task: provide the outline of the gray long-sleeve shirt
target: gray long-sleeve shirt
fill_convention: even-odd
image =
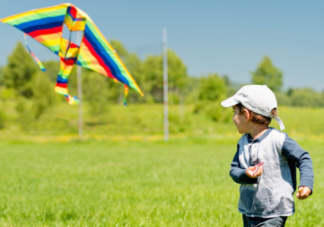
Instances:
[[[296,167],[298,167],[300,172],[300,186],[307,186],[313,191],[314,176],[312,162],[308,152],[304,150],[286,134],[273,128],[269,128],[262,136],[254,140],[247,134],[242,136],[237,145],[237,151],[231,164],[230,175],[235,182],[241,184],[240,189],[240,197],[238,207],[239,211],[249,217],[256,217],[267,218],[279,216],[291,216],[294,212],[294,205],[293,194],[296,189]],[[264,161],[263,169],[263,173],[260,177],[253,179],[248,177],[245,172],[248,167],[253,166]]]

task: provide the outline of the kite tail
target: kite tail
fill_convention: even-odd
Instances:
[[[79,101],[77,97],[76,96],[66,95],[68,96],[64,96],[66,97],[69,104],[72,105],[78,105],[79,103]]]
[[[124,105],[127,106],[127,104],[126,99],[129,91],[129,87],[125,84],[124,83],[125,88],[124,93]]]
[[[60,61],[60,70],[58,75],[56,84],[55,89],[56,92],[60,94],[65,96],[67,100],[70,105],[78,105],[79,103],[78,97],[69,95],[68,90],[68,78],[73,68],[73,67],[75,60],[76,59],[67,59],[61,58]]]
[[[79,104],[79,100],[76,96],[72,96],[67,93],[67,89],[62,88],[59,84],[56,84],[55,88],[54,90],[58,93],[65,96],[67,100],[67,102],[71,105],[77,105]]]
[[[32,53],[31,49],[30,49],[28,44],[27,41],[26,33],[24,33],[24,35],[25,43],[26,47],[36,62],[41,70],[45,72],[46,71],[44,67],[37,57],[33,54],[35,53]]]

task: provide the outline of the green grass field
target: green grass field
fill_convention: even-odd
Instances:
[[[150,140],[163,139],[163,106],[155,104],[145,105],[134,104],[127,107],[120,105],[110,105],[105,113],[98,117],[92,117],[88,115],[88,109],[86,105],[84,106],[83,123],[85,139],[123,140]],[[36,121],[31,121],[27,126],[28,116],[19,116],[15,110],[15,102],[0,103],[0,109],[5,110],[6,115],[5,128],[0,131],[0,140],[11,141],[19,140],[44,142],[45,141],[68,141],[78,138],[78,107],[62,103],[49,110]],[[237,138],[238,135],[235,127],[232,122],[215,122],[207,118],[204,113],[194,114],[193,112],[194,106],[190,105],[183,108],[183,114],[180,114],[179,106],[175,105],[169,106],[170,121],[171,125],[170,130],[173,138],[184,138],[184,135],[191,138],[213,139],[221,136],[226,137]],[[291,136],[301,138],[324,139],[324,120],[322,119],[324,115],[324,108],[279,107],[279,115],[284,122],[286,127],[285,131]],[[271,126],[278,128],[275,121]],[[231,112],[231,110],[222,108],[222,110]]]
[[[91,141],[60,143],[11,143],[1,142],[0,147],[0,183],[0,226],[241,226],[241,217],[237,210],[238,194],[238,185],[231,181],[228,173],[231,161],[235,151],[235,141],[215,140],[216,141],[197,143],[194,147],[190,142],[172,141],[168,143],[160,142],[102,142]],[[324,226],[323,214],[324,210],[323,198],[324,182],[323,151],[324,143],[309,141],[300,142],[304,148],[310,151],[314,164],[316,178],[314,195],[304,201],[296,201],[296,214],[289,218],[286,226]]]
[[[19,120],[11,103],[4,104],[8,112],[6,126],[0,133],[0,226],[160,226],[242,226],[241,216],[237,210],[239,184],[234,184],[229,175],[230,164],[236,149],[236,143],[240,136],[232,123],[216,123],[209,120],[202,114],[194,115],[190,106],[185,108],[184,115],[180,118],[178,106],[170,106],[171,133],[169,143],[163,142],[162,106],[132,105],[126,108],[121,106],[111,106],[105,115],[98,119],[92,119],[85,111],[84,139],[79,142],[77,135],[77,109],[64,104],[49,111],[36,122],[32,122],[27,131],[22,130]],[[288,219],[287,226],[324,226],[324,196],[324,143],[323,120],[324,109],[309,109],[280,107],[280,115],[286,126],[285,132],[298,141],[303,148],[309,151],[313,160],[315,175],[314,194],[305,201],[296,200],[296,213]]]

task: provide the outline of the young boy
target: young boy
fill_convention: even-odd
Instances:
[[[244,134],[239,141],[237,145],[237,151],[231,164],[230,175],[235,182],[241,184],[240,189],[240,197],[238,205],[238,210],[242,215],[244,227],[251,226],[284,226],[287,218],[295,213],[293,194],[296,189],[296,167],[298,167],[300,172],[300,183],[296,197],[299,199],[306,199],[313,191],[314,176],[312,162],[308,152],[304,151],[301,147],[286,134],[276,129],[268,127],[272,119],[275,119],[279,124],[281,130],[285,129],[283,123],[277,115],[277,101],[273,92],[266,85],[248,85],[241,88],[234,96],[229,98],[221,103],[223,107],[232,107],[234,112],[233,121],[236,126],[239,133]]]

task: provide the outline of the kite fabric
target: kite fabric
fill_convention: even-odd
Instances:
[[[58,74],[55,91],[65,96],[70,104],[76,104],[79,102],[77,97],[69,95],[68,90],[68,78],[75,64],[94,71],[123,83],[125,87],[125,99],[128,93],[128,86],[143,96],[143,94],[141,90],[133,78],[120,59],[116,52],[99,30],[87,14],[73,5],[68,3],[42,9],[38,9],[15,15],[0,20],[1,21],[15,27],[45,46],[60,57],[60,70]],[[71,32],[83,32],[80,45],[75,44],[71,40]],[[68,28],[70,35],[69,39],[62,38],[64,25]],[[40,62],[30,50],[26,42],[27,48],[42,70]],[[126,105],[126,98],[123,103]]]

